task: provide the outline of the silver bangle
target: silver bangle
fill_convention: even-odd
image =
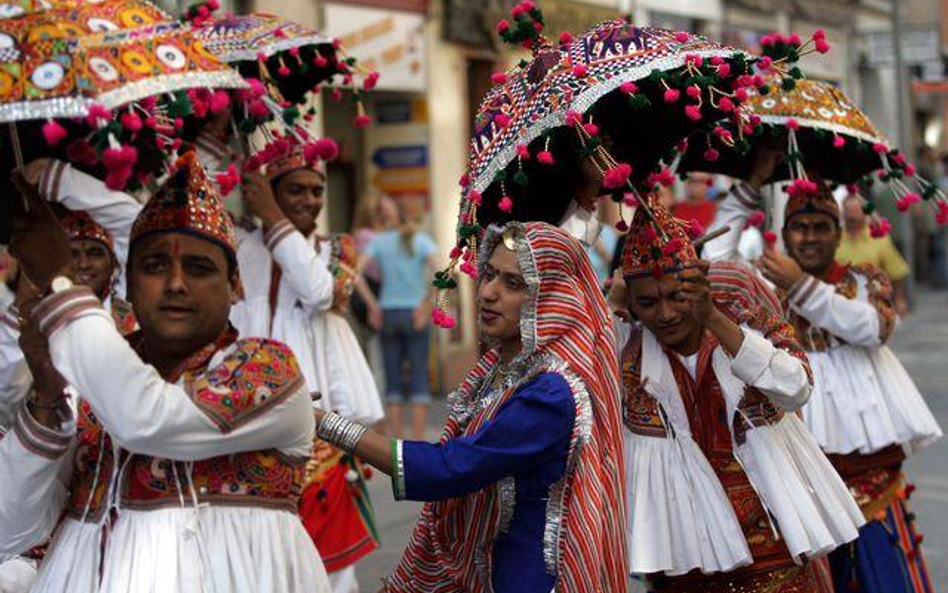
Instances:
[[[350,454],[354,453],[357,445],[368,429],[362,425],[349,420],[334,412],[327,412],[323,417],[317,427],[316,432],[318,437]]]

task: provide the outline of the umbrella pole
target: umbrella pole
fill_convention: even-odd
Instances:
[[[16,125],[16,123],[12,122],[9,125],[9,131],[16,164],[16,169],[22,171],[24,168],[24,163],[21,146]]]
[[[16,170],[22,172],[25,166],[21,147],[17,129],[15,122],[10,122],[8,126],[10,137],[15,159],[16,166]],[[30,206],[26,196],[21,196],[25,212],[30,212]]]

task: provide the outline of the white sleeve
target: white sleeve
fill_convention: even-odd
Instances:
[[[39,185],[40,193],[47,199],[61,204],[71,210],[81,210],[86,212],[112,236],[118,261],[120,265],[120,272],[123,277],[128,254],[131,228],[143,205],[129,195],[123,192],[109,190],[101,180],[76,169],[69,164],[53,159],[44,172]],[[117,284],[120,298],[124,298],[125,282],[122,277]]]
[[[769,398],[776,405],[788,411],[793,411],[803,406],[809,398],[811,385],[804,363],[784,350],[773,345],[770,341],[746,327],[742,327],[744,338],[741,348],[731,362],[731,372],[747,385],[757,388]]]
[[[717,261],[721,260],[732,261],[740,260],[739,245],[744,228],[751,213],[761,208],[762,200],[761,194],[745,182],[736,182],[724,199],[719,202],[714,222],[707,231],[708,235],[720,228],[728,226],[729,230],[721,236],[707,242],[702,248],[702,258],[709,261]]]
[[[793,286],[788,293],[789,307],[815,326],[825,330],[850,344],[872,347],[881,345],[879,313],[874,305],[858,299],[851,299],[837,293],[834,286],[809,275],[805,276]]]
[[[165,381],[154,367],[143,362],[117,330],[91,291],[83,286],[50,296],[38,305],[41,329],[48,335],[50,350],[55,368],[85,397],[105,429],[120,446],[134,453],[187,461],[247,451],[275,448],[296,455],[308,455],[313,432],[313,420],[309,395],[290,353],[282,366],[295,370],[294,380],[272,386],[256,385],[254,392],[230,390],[228,381],[238,379],[229,366],[221,365],[221,372],[212,371],[197,379],[189,389]],[[260,350],[246,354],[247,359],[254,359],[259,351],[267,358],[270,351]]]
[[[329,310],[333,305],[334,280],[325,262],[320,259],[314,249],[290,221],[284,219],[267,231],[264,240],[274,259],[281,269],[283,277],[296,295],[299,301],[308,312]]]
[[[42,425],[33,418],[24,404],[18,408],[13,427],[0,441],[0,479],[3,485],[0,489],[0,554],[21,554],[46,541],[56,527],[67,499],[69,479],[72,468],[69,454],[75,434],[75,421],[71,418],[65,421],[61,430],[55,431]]]

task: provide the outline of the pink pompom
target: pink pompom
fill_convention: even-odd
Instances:
[[[619,220],[615,225],[615,230],[620,233],[626,233],[628,230],[628,224],[623,220]]]
[[[361,114],[356,117],[354,121],[354,125],[359,129],[363,129],[371,125],[372,122],[371,117],[365,114]]]
[[[828,53],[831,48],[829,43],[822,39],[818,39],[814,41],[815,45],[815,49],[818,53],[823,54]]]
[[[475,190],[471,190],[467,197],[470,202],[476,206],[481,206],[482,202],[482,194]]]
[[[674,237],[662,246],[661,250],[663,255],[668,256],[672,255],[680,251],[684,247],[683,242],[679,237]]]
[[[225,172],[217,174],[216,179],[219,186],[221,195],[226,196],[235,188],[240,181],[240,175],[235,165],[231,163]]]
[[[555,160],[553,154],[549,151],[540,151],[537,156],[537,161],[541,164],[545,165],[550,166],[555,164]]]
[[[906,212],[914,205],[921,201],[921,196],[917,193],[913,192],[909,192],[896,201],[896,205],[899,212]]]
[[[825,39],[826,35],[825,29],[819,28],[813,31],[812,38],[815,40]]]
[[[510,25],[509,21],[505,19],[501,19],[496,26],[497,33],[501,35],[505,33],[510,30]]]
[[[678,31],[675,35],[675,40],[679,43],[685,43],[691,38],[688,32],[682,31]]]
[[[520,144],[516,146],[516,151],[519,158],[523,160],[529,160],[531,157],[528,146],[524,144]]]
[[[688,150],[689,142],[687,138],[683,138],[677,142],[675,148],[678,153],[683,153]]]
[[[634,193],[628,192],[623,195],[623,204],[631,208],[637,208],[640,204],[639,200]]]
[[[800,126],[799,122],[795,119],[793,118],[789,118],[786,123],[786,126],[791,130],[795,131],[799,130]]]
[[[581,78],[586,76],[588,72],[588,67],[583,64],[577,64],[572,68],[572,72],[575,77]]]
[[[380,78],[380,73],[376,71],[372,71],[367,75],[363,81],[363,90],[373,90],[377,85]]]
[[[880,218],[877,220],[872,220],[869,225],[871,238],[883,238],[891,231],[891,224],[886,218]]]
[[[718,109],[725,113],[729,113],[734,111],[735,107],[731,99],[727,97],[723,97],[718,104]]]
[[[607,189],[617,189],[626,185],[632,172],[632,167],[627,163],[621,163],[607,170],[603,177],[603,187]]]
[[[572,127],[582,123],[582,116],[579,112],[572,110],[568,110],[566,114],[566,124]]]
[[[432,322],[438,327],[445,329],[452,329],[456,324],[456,320],[451,315],[440,309],[434,308],[431,314]]]
[[[687,117],[692,121],[696,122],[702,120],[702,114],[700,108],[696,105],[686,105],[684,110]]]
[[[768,71],[772,68],[773,62],[772,58],[769,56],[762,56],[757,60],[757,65],[761,71]]]
[[[883,143],[873,143],[872,149],[878,154],[882,154],[888,152],[889,148]]]
[[[500,72],[496,72],[491,75],[491,80],[493,84],[505,84],[508,79],[506,73]]]
[[[675,176],[671,169],[666,167],[662,169],[659,173],[655,174],[654,178],[654,182],[658,184],[663,186],[668,187],[673,185],[675,181]]]
[[[586,122],[588,123],[583,124],[583,129],[591,136],[598,136],[599,132],[599,127],[595,124],[591,122]]]
[[[692,240],[696,239],[704,234],[705,230],[702,224],[696,219],[690,220],[685,229],[687,234]]]
[[[50,119],[42,126],[42,132],[48,146],[57,146],[67,135],[67,131],[64,127],[54,120]]]
[[[627,95],[637,93],[638,89],[637,85],[634,82],[628,81],[621,84],[619,88],[621,92]]]
[[[226,91],[218,89],[212,94],[209,101],[209,108],[212,114],[216,114],[220,113],[226,109],[230,104],[230,96]]]
[[[505,114],[501,113],[494,116],[494,122],[501,128],[506,128],[510,125],[511,121],[511,117]]]
[[[773,245],[777,243],[778,238],[776,233],[772,231],[767,231],[763,233],[763,238],[765,242],[769,245]]]
[[[289,67],[284,65],[278,68],[278,74],[283,77],[288,77],[291,73],[291,71]]]
[[[800,45],[802,42],[800,36],[796,33],[792,33],[788,38],[787,40],[788,44],[793,45]]]
[[[328,59],[321,55],[317,55],[313,61],[314,65],[318,68],[325,68],[328,64]]]
[[[510,197],[505,195],[498,203],[498,207],[502,212],[509,213],[513,210],[513,201]]]
[[[135,112],[126,112],[121,115],[120,119],[123,127],[129,132],[136,133],[143,128],[143,123],[140,117]]]
[[[720,154],[714,147],[709,147],[704,151],[703,155],[704,159],[710,162],[718,161]]]
[[[470,176],[466,173],[465,173],[460,177],[458,182],[461,187],[466,187],[470,185]]]
[[[339,144],[332,138],[325,137],[317,140],[314,144],[318,157],[324,161],[331,161],[336,159],[339,153]]]
[[[761,226],[765,220],[765,213],[760,210],[756,210],[750,214],[746,222],[745,228],[755,227],[756,228]]]
[[[667,89],[664,93],[664,101],[667,103],[674,103],[678,101],[680,97],[680,92],[676,89]]]
[[[86,120],[89,125],[93,127],[97,127],[102,124],[107,123],[111,118],[111,111],[105,107],[99,104],[92,104],[89,108]]]
[[[731,67],[729,63],[724,63],[717,67],[718,74],[723,80],[729,77],[731,73]]]
[[[839,149],[844,147],[846,143],[845,137],[838,135],[834,135],[833,140],[833,147]]]
[[[562,31],[559,36],[559,45],[567,45],[571,43],[573,39],[572,34],[568,31]]]
[[[907,176],[915,176],[917,172],[916,167],[912,164],[906,164],[904,168],[904,171]]]
[[[695,85],[691,85],[686,88],[686,93],[688,97],[692,99],[698,99],[701,95],[701,89]]]

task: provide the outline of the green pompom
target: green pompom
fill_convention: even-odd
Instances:
[[[529,178],[527,174],[523,171],[517,171],[514,175],[513,179],[514,183],[520,186],[526,186],[529,182]]]
[[[770,92],[770,87],[766,85],[758,89],[759,94],[763,96],[764,95],[768,95]]]
[[[499,170],[494,177],[494,182],[501,183],[505,182],[507,178],[507,174],[506,170]]]
[[[782,81],[781,86],[784,91],[788,92],[794,90],[796,86],[796,81],[792,78],[785,77]]]
[[[804,76],[802,70],[798,67],[794,66],[794,67],[790,69],[789,74],[796,80],[801,80]]]

